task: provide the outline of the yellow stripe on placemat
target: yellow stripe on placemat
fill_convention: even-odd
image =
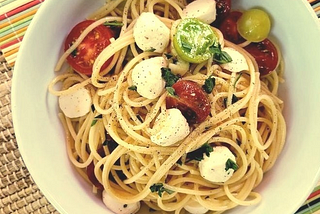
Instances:
[[[0,24],[0,48],[9,66],[13,67],[15,63],[17,54],[19,50],[22,40],[31,21],[38,10],[41,4],[45,0],[0,0],[1,11],[0,16],[1,17]]]
[[[2,6],[1,2],[0,5],[0,14],[3,14],[9,11],[19,7],[23,5],[32,1],[34,0],[16,0],[18,1],[13,1],[12,3]]]

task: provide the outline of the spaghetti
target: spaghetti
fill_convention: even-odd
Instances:
[[[170,146],[161,146],[152,142],[150,138],[154,133],[153,127],[158,116],[167,110],[165,98],[171,95],[164,89],[157,99],[148,99],[141,96],[129,87],[133,85],[132,70],[140,61],[156,57],[163,56],[172,49],[170,44],[163,53],[143,51],[136,47],[133,35],[133,29],[137,19],[143,11],[155,14],[170,30],[176,20],[182,17],[182,9],[186,6],[186,1],[150,0],[115,0],[108,3],[88,18],[96,21],[87,28],[73,45],[63,55],[57,65],[56,70],[60,70],[64,61],[81,42],[91,30],[107,21],[117,21],[123,23],[118,37],[100,53],[94,64],[91,77],[76,72],[71,69],[59,75],[50,83],[49,91],[56,96],[67,95],[81,88],[87,88],[92,98],[92,109],[86,115],[76,118],[69,118],[62,113],[60,115],[66,134],[67,152],[70,160],[82,177],[92,184],[92,180],[88,179],[87,170],[91,166],[95,178],[100,185],[93,185],[94,192],[98,192],[102,189],[123,204],[142,202],[152,209],[164,212],[185,213],[184,207],[193,200],[212,213],[221,213],[239,205],[247,206],[260,202],[261,196],[253,190],[262,181],[264,173],[272,168],[284,145],[286,133],[285,121],[282,114],[283,102],[277,97],[278,87],[281,78],[279,69],[264,77],[260,77],[257,64],[252,56],[241,47],[223,39],[221,32],[217,28],[212,28],[219,38],[219,43],[224,47],[233,48],[244,56],[249,69],[241,72],[228,72],[211,58],[201,63],[192,63],[188,72],[180,78],[203,85],[209,77],[215,77],[215,85],[211,93],[207,95],[211,105],[209,116],[202,123],[190,125],[190,134],[182,140]],[[218,146],[225,146],[235,155],[238,168],[227,182],[211,182],[203,178],[199,171],[199,160],[188,160],[188,154],[198,149],[206,143],[213,147]],[[155,184],[162,184],[163,194],[151,191]],[[112,57],[112,62],[101,72],[103,64]],[[62,90],[54,90],[58,82],[62,82]]]

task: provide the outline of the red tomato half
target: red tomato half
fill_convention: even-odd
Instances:
[[[245,41],[245,39],[238,33],[237,26],[237,22],[240,17],[241,17],[242,13],[243,12],[237,11],[233,11],[228,14],[228,15],[221,23],[218,27],[224,36],[225,39],[236,44],[239,44]]]
[[[94,173],[94,167],[95,167],[93,162],[91,162],[87,167],[87,175],[89,179],[92,183],[95,186],[99,189],[101,190],[103,189],[103,185],[98,181]],[[100,147],[97,151],[100,156],[103,157],[105,156],[105,153],[102,147]]]
[[[269,74],[271,71],[275,70],[278,64],[278,59],[279,59],[277,50],[273,43],[270,40],[266,39],[262,41],[257,43],[251,43],[247,46],[245,48],[255,59],[258,65],[261,76]]]
[[[177,82],[171,87],[173,87],[177,96],[167,96],[166,101],[166,106],[169,110],[169,108],[178,108],[190,124],[200,123],[204,121],[210,113],[210,104],[206,94],[198,84],[192,81],[185,80],[181,80]]]
[[[71,67],[78,72],[87,75],[92,75],[92,68],[95,61],[97,57],[102,51],[106,47],[111,43],[109,39],[113,37],[113,32],[109,28],[102,25],[99,25],[88,34],[80,44],[67,58],[67,60]],[[71,31],[67,37],[65,41],[65,50],[67,50],[76,40],[80,35],[88,26],[95,21],[90,20],[86,20],[77,24]],[[111,63],[112,57],[102,66],[102,70],[107,67]]]
[[[216,26],[217,25],[223,20],[224,20],[229,13],[231,9],[231,0],[216,0],[216,15],[217,13],[216,19],[213,24]]]

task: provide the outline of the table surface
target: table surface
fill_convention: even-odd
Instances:
[[[45,197],[34,182],[24,163],[18,148],[13,127],[12,120],[10,97],[11,93],[11,81],[16,58],[25,33],[32,19],[41,5],[46,0],[0,0],[0,111],[1,115],[0,120],[0,213],[6,214],[11,213],[21,213],[25,214],[32,213],[50,213],[59,214]],[[320,182],[318,184],[302,206],[297,211],[295,214],[320,214]],[[320,0],[308,0],[317,16],[320,18]]]

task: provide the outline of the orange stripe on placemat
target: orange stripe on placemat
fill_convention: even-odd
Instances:
[[[6,35],[7,36],[4,36],[0,38],[0,42],[4,41],[10,38],[14,37],[19,34],[27,30],[28,26],[24,27],[18,30]]]
[[[4,53],[4,57],[7,58],[9,56],[14,54],[18,52],[19,48],[20,47],[17,47],[9,51]]]

